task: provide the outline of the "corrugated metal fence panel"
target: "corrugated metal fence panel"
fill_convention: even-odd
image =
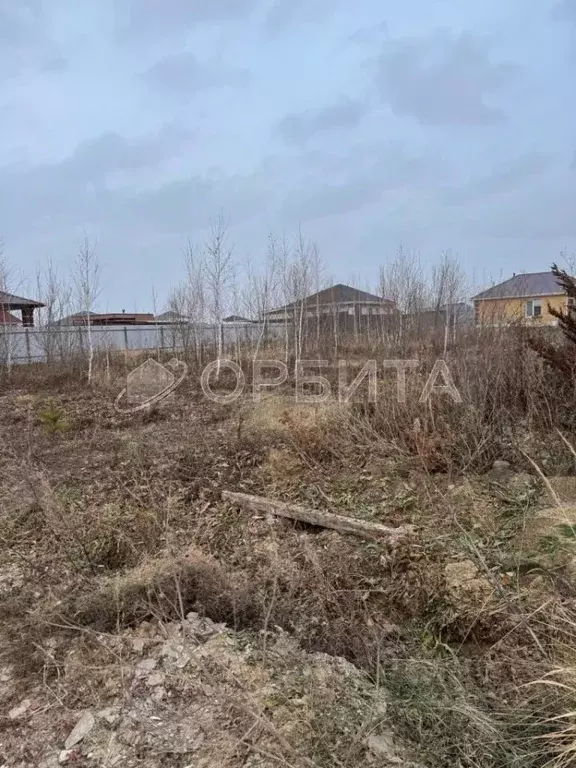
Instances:
[[[193,347],[197,340],[205,346],[217,346],[220,329],[218,325],[203,324],[198,326],[185,326],[171,325],[153,326],[147,325],[139,326],[91,327],[90,333],[94,350],[112,350],[181,349],[187,346]],[[87,351],[89,347],[88,329],[84,326],[47,329],[43,328],[0,328],[0,364],[39,362],[64,358],[71,354]],[[225,347],[237,344],[256,344],[262,333],[262,326],[257,324],[222,326],[222,339]],[[284,328],[279,326],[267,326],[266,339],[283,337]]]

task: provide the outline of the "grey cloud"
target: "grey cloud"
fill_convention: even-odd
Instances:
[[[148,70],[142,74],[143,81],[151,88],[163,93],[169,92],[181,96],[186,94],[191,95],[200,90],[228,86],[239,86],[249,83],[250,75],[247,70],[239,69],[231,69],[217,63],[201,63],[191,51],[184,51],[169,56],[157,62]]]
[[[12,0],[0,0],[0,41],[3,46],[16,47],[27,42],[36,36],[42,21],[42,10],[40,0],[30,0],[19,2]]]
[[[356,127],[368,111],[368,106],[360,101],[347,98],[342,98],[336,103],[317,109],[310,109],[303,112],[286,115],[276,126],[276,131],[288,144],[303,144],[317,133],[336,129]]]
[[[359,45],[365,46],[370,45],[381,45],[388,32],[388,25],[386,21],[379,22],[379,24],[360,28],[348,38],[349,42]]]
[[[156,189],[124,196],[121,205],[121,209],[127,218],[127,222],[140,227],[146,227],[155,232],[191,232],[197,228],[204,228],[211,217],[221,210],[231,212],[235,225],[262,214],[269,202],[272,191],[258,174],[244,176],[236,175],[217,178],[199,175],[176,180]]]
[[[51,70],[57,59],[62,60],[62,55],[48,33],[47,18],[40,0],[23,0],[19,2],[12,0],[0,0],[0,72],[3,77],[17,76],[22,71],[32,68],[39,71]]]
[[[466,228],[465,233],[469,236],[487,236],[495,238],[515,238],[529,240],[554,240],[560,238],[576,238],[576,219],[574,215],[574,203],[575,191],[574,184],[565,179],[556,179],[551,183],[543,184],[514,196],[503,205],[494,203],[488,206],[480,206],[470,212],[465,219]],[[550,254],[544,250],[543,257],[551,258],[556,254]]]
[[[42,70],[46,72],[58,73],[68,69],[68,61],[65,56],[55,53],[56,54],[46,56],[43,61],[41,66]]]
[[[154,135],[131,140],[114,133],[107,133],[97,138],[82,142],[70,156],[60,163],[39,165],[27,168],[14,165],[0,168],[0,196],[4,202],[1,213],[0,231],[17,234],[40,224],[47,216],[49,221],[58,220],[71,224],[91,220],[100,213],[107,216],[113,221],[118,219],[114,197],[120,194],[111,192],[110,181],[117,172],[133,172],[145,168],[155,167],[181,153],[193,136],[190,131],[169,125]]]
[[[0,168],[0,196],[4,202],[0,215],[0,232],[12,240],[40,233],[47,234],[74,230],[86,225],[118,231],[183,232],[202,226],[221,208],[232,211],[236,220],[254,215],[263,210],[272,193],[261,174],[244,176],[210,175],[194,175],[146,188],[130,182],[129,173],[149,168],[155,169],[165,161],[181,154],[191,137],[191,133],[171,125],[156,135],[130,140],[116,134],[107,134],[79,145],[71,156],[60,163],[23,168],[14,165]],[[118,171],[129,177],[122,185],[112,183]]]
[[[274,35],[282,32],[289,28],[302,23],[316,22],[321,20],[334,11],[338,0],[274,0],[266,13],[264,24],[264,28],[267,33]]]
[[[314,177],[310,178],[305,188],[295,189],[285,200],[283,207],[285,215],[303,222],[335,215],[341,215],[358,210],[369,204],[377,202],[387,193],[393,191],[401,192],[416,187],[422,187],[442,179],[442,169],[436,160],[428,156],[410,155],[402,145],[394,143],[368,146],[360,145],[346,157],[337,159],[330,156],[316,156],[315,163],[320,175],[328,181],[314,185]]]
[[[524,183],[540,175],[551,167],[552,155],[544,152],[527,154],[507,162],[497,167],[487,174],[482,175],[464,185],[450,189],[444,197],[447,203],[460,205],[512,191],[516,189]]]
[[[122,170],[135,170],[148,167],[153,167],[181,153],[185,145],[193,140],[194,132],[174,125],[167,125],[156,134],[130,139],[114,133],[106,133],[95,139],[82,142],[68,160],[61,164],[60,171],[70,175],[89,178],[103,178],[109,173]]]
[[[257,0],[116,0],[116,9],[118,29],[121,35],[138,38],[157,38],[161,36],[180,34],[202,22],[218,22],[238,20],[250,14],[257,6]]]
[[[562,21],[566,21],[574,23],[576,26],[576,0],[561,0],[553,9],[552,14],[553,18]]]
[[[489,97],[495,93],[508,81],[515,70],[511,65],[492,63],[485,40],[466,32],[456,36],[448,31],[438,30],[432,36],[423,38],[405,38],[385,45],[377,61],[376,86],[383,101],[387,102],[397,115],[414,117],[423,124],[436,125],[478,125],[495,123],[505,119],[501,109],[489,104]]]

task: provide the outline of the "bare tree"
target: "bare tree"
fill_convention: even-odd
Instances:
[[[88,382],[92,381],[93,370],[94,350],[92,332],[92,315],[95,303],[100,293],[100,267],[97,257],[95,245],[90,240],[86,234],[79,244],[76,259],[74,279],[76,288],[76,295],[80,312],[85,314],[86,322],[88,349],[88,369],[87,374]]]
[[[393,259],[380,268],[380,291],[381,295],[393,301],[399,310],[398,319],[398,334],[400,339],[404,338],[405,319],[415,315],[426,307],[428,302],[428,292],[426,282],[418,254],[406,251],[401,245]]]
[[[70,334],[63,329],[59,321],[71,311],[72,287],[63,279],[59,276],[57,267],[49,260],[45,267],[37,270],[36,282],[38,298],[45,306],[37,310],[38,321],[40,326],[39,339],[47,362],[51,362],[58,352],[61,359],[66,358],[70,350]]]
[[[222,357],[223,339],[223,332],[222,317],[226,306],[227,296],[233,273],[232,248],[227,245],[227,238],[229,225],[221,214],[216,221],[212,221],[210,234],[204,246],[204,269],[209,297],[210,309],[213,321],[217,324],[217,363],[216,378],[220,376],[220,366]]]
[[[206,279],[204,259],[194,246],[191,240],[188,241],[184,254],[186,277],[183,289],[183,300],[181,314],[186,318],[186,322],[181,324],[182,330],[186,332],[188,341],[192,333],[194,341],[195,351],[198,364],[202,363],[202,325],[206,319]]]
[[[434,319],[435,328],[443,327],[444,333],[444,355],[446,354],[450,330],[455,334],[457,319],[457,303],[462,297],[465,285],[465,277],[460,263],[457,257],[452,255],[450,251],[445,251],[442,255],[439,263],[432,267],[432,294],[434,302]]]
[[[268,312],[272,307],[277,297],[280,263],[279,246],[277,240],[273,235],[269,233],[266,259],[262,270],[255,272],[249,260],[247,266],[247,285],[244,295],[244,303],[248,315],[258,320],[259,324],[259,331],[253,353],[253,360],[257,359],[262,344],[268,329]]]
[[[576,275],[576,253],[570,253],[565,249],[563,249],[560,254],[567,267],[569,275],[574,276]]]

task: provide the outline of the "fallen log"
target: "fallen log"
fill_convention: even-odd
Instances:
[[[249,511],[274,515],[295,520],[313,525],[336,530],[342,533],[351,533],[364,536],[387,536],[397,537],[410,534],[414,531],[412,526],[393,528],[381,524],[316,510],[298,505],[288,504],[263,497],[227,491],[223,491],[221,498]]]

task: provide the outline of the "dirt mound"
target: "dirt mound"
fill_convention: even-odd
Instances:
[[[192,612],[182,622],[149,622],[116,635],[94,635],[88,647],[82,635],[70,652],[56,689],[38,687],[7,714],[8,725],[3,735],[3,763],[7,766],[53,768],[58,765],[143,767],[148,768],[192,765],[204,768],[222,768],[226,766],[411,765],[404,762],[386,719],[386,691],[371,684],[367,676],[347,661],[318,653],[307,654],[287,634],[278,631],[265,638],[236,633]],[[65,689],[76,686],[76,705],[73,712],[58,704]]]

